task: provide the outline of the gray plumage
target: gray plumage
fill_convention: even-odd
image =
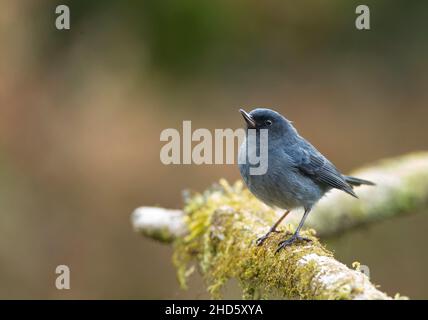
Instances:
[[[300,225],[292,239],[283,242],[279,249],[293,242],[298,239],[302,240],[298,233],[308,213],[318,200],[323,197],[325,193],[334,188],[341,190],[356,198],[358,198],[352,187],[364,184],[373,185],[372,182],[353,177],[342,175],[334,165],[306,140],[298,134],[291,122],[278,113],[269,109],[259,108],[247,113],[241,109],[241,112],[247,124],[247,129],[255,129],[258,137],[261,129],[268,129],[268,165],[267,172],[263,175],[250,175],[250,165],[247,161],[239,166],[242,178],[251,192],[266,204],[289,210],[300,207],[305,208],[305,213]],[[246,138],[239,151],[241,157],[243,151],[248,150]],[[262,243],[270,232],[274,232],[277,225],[274,225],[261,241]],[[257,142],[256,149],[258,153],[260,149]]]

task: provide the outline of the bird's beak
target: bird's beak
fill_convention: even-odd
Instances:
[[[256,123],[250,114],[248,114],[245,110],[241,109],[239,110],[242,115],[248,126],[248,128],[256,128]]]

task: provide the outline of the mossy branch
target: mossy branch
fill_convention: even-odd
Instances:
[[[133,224],[135,229],[149,236],[165,242],[174,242],[174,261],[178,269],[179,281],[185,286],[186,278],[195,269],[190,264],[194,260],[207,281],[209,292],[215,297],[219,297],[222,286],[230,278],[238,279],[242,286],[245,298],[264,297],[275,295],[286,298],[329,299],[389,299],[387,295],[376,289],[366,276],[360,272],[350,269],[334,259],[331,253],[322,246],[314,236],[314,231],[310,228],[304,235],[313,239],[311,243],[298,243],[275,254],[276,244],[284,237],[286,232],[292,232],[294,228],[288,223],[282,229],[283,233],[272,235],[262,247],[255,246],[254,240],[266,232],[279,214],[256,199],[238,182],[231,186],[222,180],[219,185],[213,187],[202,194],[197,194],[187,198],[184,212],[174,211],[171,216],[169,211],[161,208],[139,208],[133,214]],[[356,191],[362,200],[357,200],[340,193],[332,192],[320,202],[311,214],[308,224],[323,235],[333,234],[361,224],[404,213],[415,211],[427,205],[428,193],[428,153],[418,153],[380,162],[373,166],[358,171],[355,175],[377,182],[377,187],[361,187]]]

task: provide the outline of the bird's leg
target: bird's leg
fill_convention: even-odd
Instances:
[[[290,212],[290,210],[286,210],[285,212],[279,219],[269,230],[265,235],[259,238],[258,238],[256,242],[258,246],[261,246],[271,233],[278,232],[276,229],[283,220]]]
[[[292,237],[286,240],[280,242],[276,251],[276,253],[278,252],[285,247],[289,245],[290,245],[296,241],[312,241],[311,239],[304,237],[300,236],[299,234],[300,230],[303,226],[306,219],[311,209],[311,208],[306,209],[305,207],[305,211],[303,216],[295,232],[292,236]]]

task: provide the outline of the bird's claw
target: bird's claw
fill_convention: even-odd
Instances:
[[[261,237],[260,237],[256,240],[256,244],[257,246],[261,246],[268,237],[271,232],[269,232],[267,233]]]
[[[266,234],[261,237],[260,237],[256,240],[256,244],[257,246],[261,246],[264,242],[269,236],[272,233],[281,233],[282,231],[274,229],[275,230],[271,230],[266,233]]]
[[[302,241],[309,242],[313,241],[311,239],[294,234],[292,237],[283,241],[279,242],[278,247],[275,253],[277,253],[282,249],[292,244],[297,241]]]

